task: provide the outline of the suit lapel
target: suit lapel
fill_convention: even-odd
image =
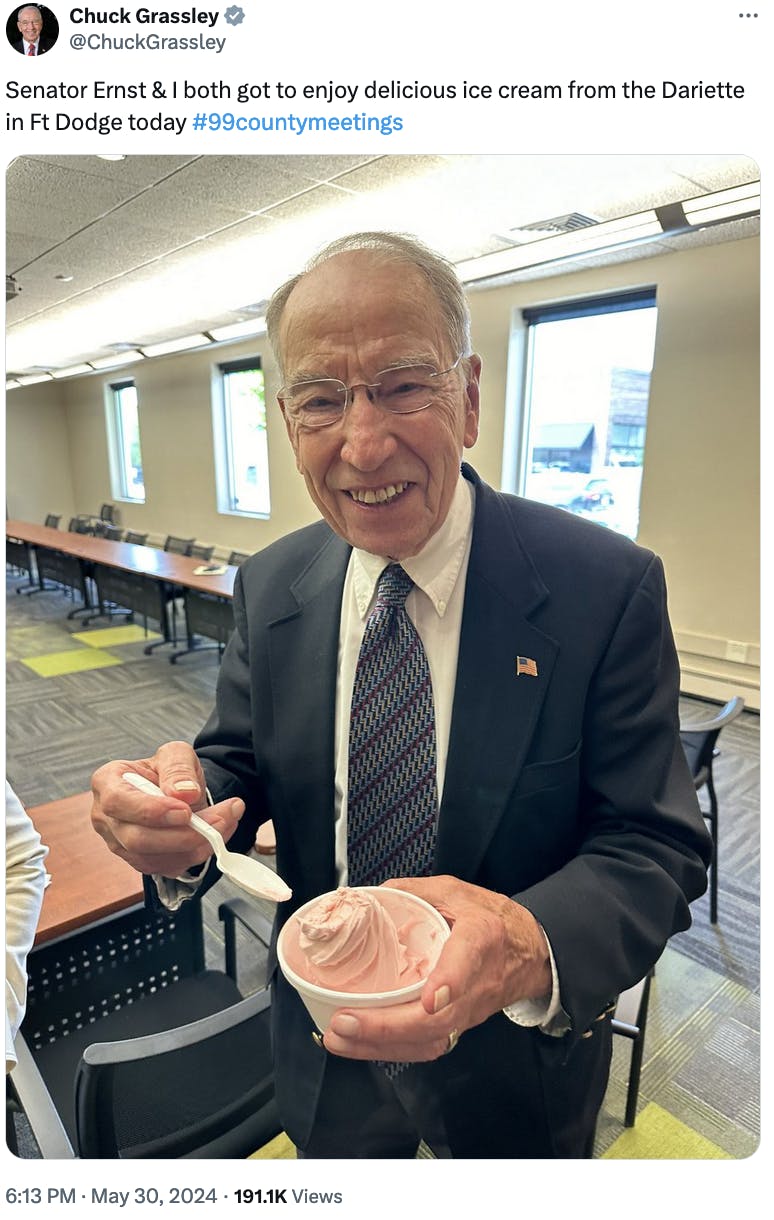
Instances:
[[[558,649],[557,643],[534,626],[528,618],[549,594],[516,533],[510,510],[497,494],[476,480],[476,515],[466,589],[444,791],[440,813],[436,871],[473,881],[522,768],[545,698]],[[516,672],[519,656],[535,661],[537,675]]]
[[[302,862],[304,895],[297,890],[295,896],[299,901],[335,887],[334,832],[334,742],[336,678],[342,585],[351,548],[332,534],[291,589],[296,608],[269,625],[269,659],[277,745],[277,763],[282,791],[282,806],[289,813],[288,825],[296,845],[297,859]]]

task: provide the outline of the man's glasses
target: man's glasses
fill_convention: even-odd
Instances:
[[[328,426],[337,422],[343,417],[356,389],[360,386],[368,391],[370,402],[389,413],[399,415],[418,413],[430,406],[439,390],[438,379],[455,370],[462,359],[462,353],[448,369],[439,371],[428,365],[411,365],[392,368],[377,374],[373,383],[358,383],[348,387],[340,380],[327,378],[299,382],[283,387],[277,396],[286,414],[290,419],[306,428],[316,428]]]

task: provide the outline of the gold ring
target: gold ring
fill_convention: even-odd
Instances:
[[[459,1033],[456,1028],[451,1030],[448,1036],[448,1042],[445,1054],[449,1054],[456,1046],[459,1040]]]

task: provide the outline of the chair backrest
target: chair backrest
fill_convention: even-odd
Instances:
[[[250,557],[249,553],[238,551],[232,551],[228,558],[228,564],[237,566],[240,565]]]
[[[103,526],[102,536],[110,540],[117,541],[123,540],[123,532],[119,526],[107,524]]]
[[[166,551],[187,556],[191,556],[191,549],[195,542],[194,538],[185,539],[177,536],[168,535],[165,540],[163,549]]]
[[[185,902],[175,913],[139,909],[82,930],[78,936],[41,945],[28,957],[28,993],[23,1035],[33,1052],[101,1016],[117,1010],[156,988],[199,973],[204,967],[203,927],[199,902]]]
[[[190,1156],[213,1158],[245,1158],[282,1131],[275,1103],[269,1027],[269,993],[263,990],[221,1011],[171,1030],[116,1042],[97,1043],[85,1049],[76,1073],[75,1104],[78,1155],[82,1158],[156,1159]]]
[[[68,531],[84,534],[93,532],[88,518],[81,515],[70,518],[68,525]]]
[[[710,769],[717,740],[721,730],[738,717],[744,709],[744,699],[736,695],[713,717],[702,722],[680,724],[680,736],[683,747],[692,775],[697,786],[704,782]]]
[[[124,541],[138,545],[145,545],[147,542],[148,534],[129,530],[127,530],[124,535]]]
[[[58,528],[61,518],[61,514],[52,514],[48,513],[45,518],[44,525],[51,528]]]
[[[194,543],[189,552],[192,557],[199,557],[206,561],[211,560],[215,549],[214,545],[206,545]]]
[[[107,522],[114,523],[116,522],[116,509],[114,505],[109,503],[102,503],[100,510],[100,519]]]

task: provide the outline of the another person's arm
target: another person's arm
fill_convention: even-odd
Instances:
[[[16,1065],[14,1039],[23,1018],[26,1005],[27,983],[26,960],[35,935],[45,888],[45,872],[44,861],[48,852],[28,815],[10,786],[6,781],[6,972],[5,987],[6,1009],[6,1073]]]

